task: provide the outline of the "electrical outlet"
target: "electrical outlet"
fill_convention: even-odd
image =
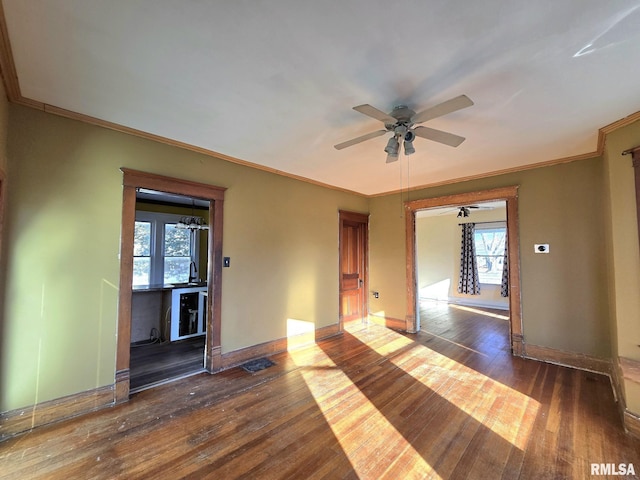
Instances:
[[[549,244],[534,244],[534,252],[537,253],[548,254],[549,252]]]

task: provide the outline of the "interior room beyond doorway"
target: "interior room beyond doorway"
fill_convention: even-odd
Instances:
[[[508,287],[503,287],[504,270],[509,267],[504,255],[507,242],[506,201],[492,201],[427,209],[416,212],[416,254],[418,298],[420,302],[435,301],[453,304],[504,310],[509,310]],[[471,253],[474,267],[473,278],[477,280],[476,288],[468,292],[461,283],[462,225],[473,226]]]
[[[480,211],[498,210],[492,206],[492,202],[501,202],[506,206],[504,218],[506,225],[502,263],[508,266],[501,287],[508,290],[509,329],[509,343],[513,355],[524,355],[524,340],[522,329],[520,277],[519,242],[517,228],[518,222],[518,186],[511,186],[487,190],[410,201],[405,204],[406,213],[407,263],[407,331],[415,332],[421,329],[420,301],[421,295],[439,295],[448,302],[457,297],[451,294],[454,282],[462,278],[460,266],[456,277],[455,262],[460,262],[462,239],[462,224],[469,223],[472,215],[477,215],[473,220],[480,224]],[[433,248],[421,246],[419,232],[421,211],[434,208],[448,209],[454,214],[450,223],[454,224],[451,232],[460,229],[458,234],[451,233],[448,241],[451,252],[459,252],[438,256],[433,260],[449,266],[442,266],[442,275],[438,274],[433,278],[426,277],[424,272],[420,275],[419,249]],[[479,293],[462,290],[463,295],[458,297],[457,303],[464,303],[470,296]],[[489,265],[485,265],[494,278],[498,276],[493,264]],[[494,228],[496,219],[483,219],[483,225],[490,225]],[[466,242],[473,244],[473,229],[468,229],[470,237]],[[465,274],[464,280],[468,285],[469,277]],[[495,308],[495,304],[486,306]],[[435,214],[431,216],[446,216]]]
[[[136,192],[136,209],[134,233],[131,327],[130,378],[130,391],[135,392],[179,378],[204,371],[207,300],[207,266],[209,201],[147,189],[139,188]]]

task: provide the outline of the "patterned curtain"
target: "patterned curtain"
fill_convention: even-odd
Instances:
[[[507,252],[508,246],[508,235],[505,239],[505,243],[503,263],[503,267],[501,289],[501,297],[509,297],[509,275],[508,254],[508,250]]]
[[[460,275],[458,287],[458,292],[466,294],[476,295],[480,295],[480,287],[474,239],[475,223],[464,223],[462,227],[461,260],[460,269]]]

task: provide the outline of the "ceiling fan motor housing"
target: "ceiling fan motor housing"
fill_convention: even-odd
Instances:
[[[409,123],[411,119],[415,114],[416,112],[408,107],[404,105],[399,105],[394,108],[390,115],[398,120],[399,123]]]
[[[411,118],[415,115],[415,111],[403,105],[400,105],[395,107],[389,115],[397,120],[395,123],[385,123],[386,129],[390,131],[395,131],[399,126],[403,126],[407,128],[412,126]]]

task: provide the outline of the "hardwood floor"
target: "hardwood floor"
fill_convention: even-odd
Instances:
[[[424,331],[414,335],[401,334],[377,325],[348,324],[344,334],[308,348],[272,356],[277,365],[251,375],[238,367],[215,375],[201,374],[135,394],[127,404],[40,429],[0,444],[0,478],[74,479],[79,478],[224,478],[315,479],[496,478],[531,479],[590,478],[590,463],[630,463],[640,472],[640,441],[623,433],[608,377],[509,356],[506,335],[501,341],[498,333],[505,320],[449,307],[423,322]]]
[[[174,342],[143,345],[136,346],[131,348],[130,368],[130,387],[132,392],[176,378],[184,376],[204,369],[205,336],[200,336]]]

